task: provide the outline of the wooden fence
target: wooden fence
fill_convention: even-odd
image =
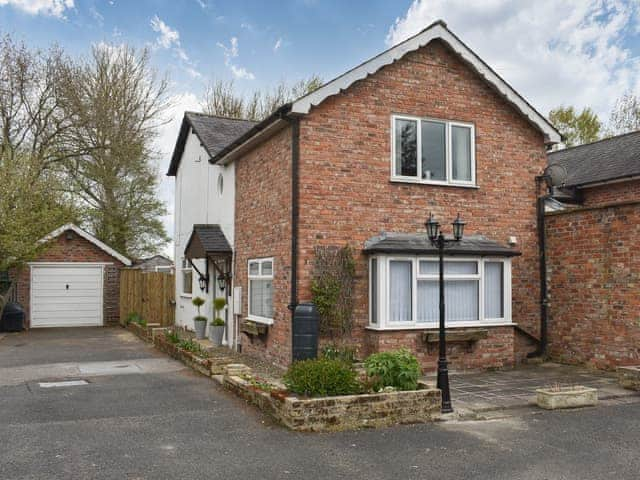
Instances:
[[[128,269],[122,269],[120,276],[120,322],[124,323],[129,315],[134,312],[139,314],[148,323],[159,323],[163,326],[173,325],[175,318],[175,275],[161,272],[144,272],[140,270]]]

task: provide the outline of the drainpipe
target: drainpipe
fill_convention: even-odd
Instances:
[[[291,123],[292,133],[291,144],[292,158],[291,172],[292,178],[291,217],[291,282],[290,303],[288,306],[292,314],[292,325],[293,323],[293,315],[298,302],[297,279],[298,247],[299,223],[299,151],[300,123],[298,118],[285,117]]]
[[[527,354],[527,358],[531,358],[545,356],[547,352],[548,336],[547,330],[548,316],[548,300],[547,279],[546,256],[545,239],[546,241],[545,228],[545,205],[546,201],[549,197],[548,193],[544,195],[539,195],[541,185],[547,179],[543,174],[536,177],[536,194],[538,195],[537,202],[537,227],[539,251],[540,293],[540,338],[538,348],[534,351]]]

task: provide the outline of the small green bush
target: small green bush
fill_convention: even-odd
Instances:
[[[179,343],[181,339],[180,338],[178,331],[174,330],[169,330],[165,332],[165,337],[167,341],[173,344],[175,344]]]
[[[290,391],[307,396],[330,396],[354,394],[361,392],[361,387],[357,379],[357,375],[350,365],[338,360],[320,358],[322,359],[312,359],[295,362],[290,366],[284,377],[284,383]]]
[[[140,323],[140,322],[142,319],[140,315],[136,312],[130,312],[127,317],[126,322],[127,324],[134,323]]]
[[[342,346],[335,344],[329,344],[322,349],[321,356],[322,358],[342,361],[348,364],[352,364],[356,362],[357,352],[357,348],[354,346]]]
[[[216,317],[211,323],[212,326],[225,326],[225,322],[222,318]]]
[[[204,358],[209,358],[209,352],[201,347],[199,343],[192,339],[183,339],[179,341],[178,346],[184,350],[188,351],[197,355]]]
[[[373,387],[375,391],[388,386],[394,387],[400,390],[416,390],[421,373],[419,364],[415,356],[405,349],[398,350],[378,353],[369,356],[364,363],[367,375],[371,381]]]

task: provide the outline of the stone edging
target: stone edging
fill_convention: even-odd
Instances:
[[[424,423],[439,419],[440,415],[441,398],[439,390],[431,387],[413,391],[399,391],[368,394],[310,398],[301,398],[282,390],[266,391],[236,373],[251,370],[244,365],[232,364],[225,358],[203,358],[186,351],[167,341],[164,336],[165,328],[143,327],[136,325],[128,329],[146,341],[152,341],[155,347],[187,365],[196,371],[215,380],[228,390],[234,393],[260,409],[291,430],[315,432],[349,430],[361,428],[390,426],[395,424]]]

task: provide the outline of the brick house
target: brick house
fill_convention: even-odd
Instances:
[[[566,179],[560,193],[565,202],[564,208],[547,212],[545,217],[550,306],[549,327],[549,352],[552,358],[568,363],[587,363],[599,368],[612,368],[616,366],[640,363],[640,230],[640,131],[550,153],[549,163],[562,165],[566,172]]]
[[[241,133],[213,143],[210,130],[196,126],[192,129],[216,174],[234,173],[233,224],[223,233],[231,248],[226,294],[231,299],[228,312],[235,321],[235,345],[279,364],[289,364],[292,355],[291,306],[310,300],[315,247],[350,245],[357,254],[352,341],[359,345],[362,355],[403,346],[415,352],[425,369],[434,369],[437,351],[429,341],[437,323],[437,276],[434,272],[435,250],[426,237],[424,223],[431,211],[450,234],[450,224],[459,212],[467,223],[464,240],[449,251],[445,262],[448,329],[458,332],[481,331],[478,338],[448,344],[452,368],[467,369],[510,366],[536,347],[530,340],[539,336],[540,318],[539,254],[536,227],[536,202],[538,195],[535,178],[547,165],[546,150],[561,139],[554,127],[449,30],[443,22],[436,22],[415,36],[365,62],[309,94],[285,105],[259,124],[243,123]],[[181,186],[180,169],[196,168],[194,157],[184,155],[189,137],[182,136],[182,129],[171,164],[181,167],[170,172]],[[215,131],[218,119],[212,117],[208,128]],[[176,251],[177,262],[187,250]],[[185,201],[177,191],[176,204]],[[200,269],[203,278],[214,273]]]
[[[17,287],[17,300],[26,310],[26,328],[49,327],[96,326],[116,324],[119,322],[119,301],[120,269],[131,265],[131,261],[87,232],[72,224],[67,224],[55,230],[41,240],[47,246],[38,257],[24,268],[12,275]]]

